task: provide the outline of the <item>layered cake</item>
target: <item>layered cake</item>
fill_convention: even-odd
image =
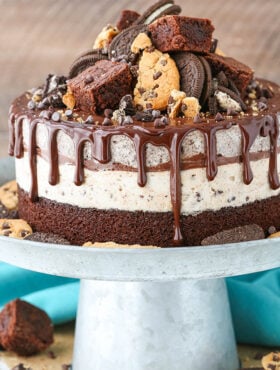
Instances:
[[[27,92],[13,102],[10,112],[10,155],[16,156],[16,177],[19,195],[19,215],[31,225],[33,231],[57,234],[75,244],[113,241],[122,244],[153,245],[163,247],[205,245],[205,239],[226,230],[254,224],[266,234],[271,226],[280,229],[280,185],[278,172],[280,89],[275,83],[255,78],[251,68],[230,56],[225,56],[217,47],[217,40],[213,37],[214,27],[209,19],[187,17],[180,14],[180,7],[171,2],[162,0],[142,14],[129,10],[123,11],[115,26],[106,26],[96,38],[93,48],[76,59],[65,76],[49,75],[42,86]]]

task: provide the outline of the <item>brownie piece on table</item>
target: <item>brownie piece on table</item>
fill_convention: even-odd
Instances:
[[[209,52],[212,44],[212,35],[214,28],[210,20],[206,19],[185,17],[186,16],[171,15],[160,18],[148,26],[150,32],[153,45],[162,52],[173,51],[184,51],[205,52]]]
[[[12,351],[21,356],[28,356],[39,352],[46,349],[49,345],[53,343],[53,326],[51,321],[47,314],[42,310],[26,302],[19,299],[16,299],[6,304],[0,315],[0,343],[3,348],[7,350]]]
[[[241,92],[243,92],[251,81],[253,77],[253,70],[249,67],[233,58],[229,57],[222,56],[214,53],[210,53],[203,56],[208,62],[211,68],[213,76],[215,76],[221,71],[225,72],[226,77],[231,79],[239,90]]]
[[[74,78],[67,81],[67,84],[75,98],[76,106],[82,110],[100,113],[104,111],[107,108],[113,109],[117,108],[120,100],[125,95],[131,93],[131,81],[132,79],[129,67],[127,63],[119,62],[114,62],[107,60],[101,60],[85,70]]]

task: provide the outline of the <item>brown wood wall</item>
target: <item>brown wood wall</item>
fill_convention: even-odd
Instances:
[[[58,73],[67,73],[70,63],[78,54],[92,46],[96,35],[104,24],[115,22],[121,9],[128,8],[143,11],[153,1],[81,0],[0,0],[0,133],[2,137],[7,130],[7,117],[9,105],[12,99],[28,88],[41,84],[49,72]],[[232,56],[252,66],[258,76],[262,76],[280,83],[280,0],[180,0],[176,2],[182,6],[184,15],[203,17],[211,18],[216,29],[215,35],[219,40],[219,46],[227,55]]]

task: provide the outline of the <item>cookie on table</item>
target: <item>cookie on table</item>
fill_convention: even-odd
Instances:
[[[7,218],[11,219],[19,217],[18,216],[17,207],[18,209],[18,201],[17,184],[15,180],[13,180],[6,183],[0,187],[0,218]]]
[[[214,30],[214,27],[209,19],[196,18],[174,15],[169,15],[159,18],[148,26],[148,30],[150,33],[152,42],[155,47],[162,52],[179,51],[184,51],[201,52],[206,53],[210,51],[212,43],[212,34]]]
[[[21,219],[0,219],[0,236],[4,236],[16,238],[20,239],[24,239],[28,235],[32,234],[32,229],[28,223],[25,220]]]
[[[53,325],[48,315],[42,310],[29,303],[19,299],[16,299],[6,304],[0,314],[0,343],[3,348],[7,350],[12,351],[21,356],[30,356],[44,350],[53,343]]]

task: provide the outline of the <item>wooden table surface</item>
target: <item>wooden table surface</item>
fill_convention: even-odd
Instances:
[[[140,12],[146,9],[153,1],[144,2],[139,0],[129,1],[121,1],[105,0],[100,1],[84,0],[0,0],[0,86],[1,90],[0,99],[0,138],[7,129],[7,118],[9,106],[13,99],[27,89],[41,84],[49,72],[67,74],[69,66],[75,57],[82,52],[92,47],[95,37],[104,25],[115,22],[121,9],[126,8],[134,9]],[[244,62],[252,67],[258,75],[280,83],[280,0],[226,0],[190,0],[186,1],[178,0],[177,3],[182,7],[184,15],[210,18],[215,26],[214,36],[219,39],[219,45],[226,54],[234,57]],[[1,153],[6,137],[0,139]]]

